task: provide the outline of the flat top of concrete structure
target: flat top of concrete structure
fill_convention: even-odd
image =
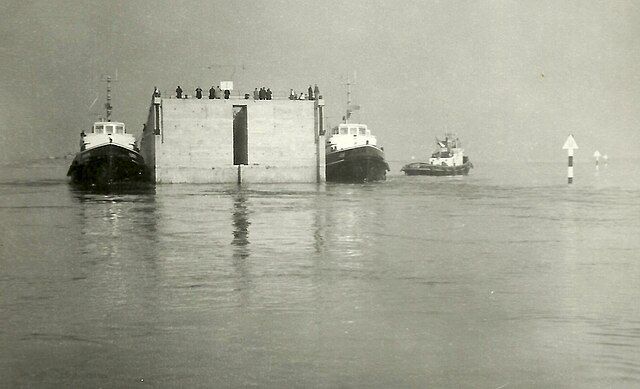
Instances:
[[[314,102],[316,101],[324,103],[324,99],[315,99],[311,100],[307,99],[291,99],[284,97],[278,97],[266,100],[267,99],[262,99],[246,98],[242,96],[231,96],[227,99],[223,98],[219,98],[211,99],[203,95],[203,97],[199,99],[192,95],[184,95],[180,99],[175,96],[161,97],[161,99],[178,100],[188,100],[219,101],[231,100],[238,101],[238,100],[245,101],[257,101],[261,102],[278,101],[306,102]]]

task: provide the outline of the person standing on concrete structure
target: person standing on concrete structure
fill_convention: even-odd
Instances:
[[[215,88],[212,86],[209,90],[209,99],[215,99]]]
[[[308,90],[308,98],[309,100],[313,100],[313,90],[311,86],[312,85],[309,85]]]
[[[225,99],[229,99],[230,95],[230,90],[226,89],[224,91],[224,97]]]
[[[221,99],[223,95],[223,93],[221,89],[220,90],[220,86],[217,86],[216,89],[216,99]]]
[[[197,87],[195,91],[196,97],[197,99],[201,99],[202,97],[202,89],[199,87]]]
[[[179,99],[183,98],[182,97],[182,92],[183,92],[180,86],[179,85],[176,89],[176,97]]]
[[[259,100],[265,100],[266,98],[266,92],[264,87],[262,87],[259,92]]]
[[[253,96],[254,100],[259,100],[259,92],[257,87],[256,87],[253,92]]]
[[[315,84],[313,94],[314,92],[314,97],[317,101],[318,100],[320,96],[320,92],[318,87],[317,84]]]
[[[266,94],[266,98],[267,100],[271,100],[272,98],[272,90],[271,92],[270,88],[267,88]]]

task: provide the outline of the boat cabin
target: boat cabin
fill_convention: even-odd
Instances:
[[[333,128],[331,135],[353,135],[357,136],[359,135],[363,136],[370,135],[372,134],[365,124],[341,124],[338,126]]]
[[[377,143],[376,137],[372,135],[366,124],[349,123],[342,123],[332,129],[328,140],[327,141],[327,147],[332,151],[359,146],[371,145],[375,146]]]
[[[100,121],[93,124],[88,131],[82,131],[81,135],[80,146],[81,151],[101,146],[108,143],[112,143],[128,149],[135,150],[137,149],[133,135],[126,133],[126,129],[124,123],[120,122],[108,122]]]
[[[126,132],[124,123],[118,122],[95,122],[93,126],[87,133],[92,134],[103,134],[107,135],[118,134],[125,134]]]
[[[465,160],[464,157],[464,150],[460,147],[459,140],[453,137],[448,133],[444,141],[436,139],[437,147],[429,160],[429,164],[443,166],[458,166],[463,164]]]
[[[444,149],[446,150],[440,150],[433,153],[431,157],[434,158],[448,158],[452,157],[453,153],[448,150]]]

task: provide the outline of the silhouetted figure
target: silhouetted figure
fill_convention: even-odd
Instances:
[[[313,100],[313,90],[311,86],[312,85],[309,85],[308,90],[308,98],[309,100]]]
[[[270,88],[267,88],[266,94],[266,98],[267,100],[271,100],[272,98],[272,90],[271,92]]]
[[[153,96],[155,97],[159,97],[161,96],[160,92],[157,87],[154,87],[154,91]]]
[[[254,100],[259,100],[259,93],[261,92],[259,92],[257,87],[256,87],[253,92],[253,96]]]
[[[317,101],[320,97],[320,93],[319,88],[315,83],[313,94],[314,92],[314,97]]]
[[[196,97],[197,99],[201,99],[202,97],[202,90],[199,86],[198,89],[197,87],[195,91],[196,93]]]
[[[215,88],[212,86],[209,90],[209,99],[215,99]]]
[[[226,89],[224,92],[224,97],[225,99],[229,99],[230,95],[230,90]]]
[[[216,89],[216,96],[215,98],[217,99],[221,99],[223,95],[223,93],[219,86],[217,86]]]
[[[179,99],[183,98],[182,97],[183,90],[182,89],[179,85],[176,89],[176,97]]]
[[[266,98],[266,92],[264,87],[262,87],[259,92],[259,100],[265,100]]]
[[[290,93],[289,98],[290,100],[294,100],[296,97],[296,95],[293,89],[290,89]]]

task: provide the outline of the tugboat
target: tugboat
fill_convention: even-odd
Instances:
[[[436,138],[437,148],[427,163],[421,162],[410,163],[404,166],[401,170],[407,175],[451,176],[458,175],[467,175],[469,171],[473,166],[468,157],[464,155],[464,151],[458,138],[453,133],[447,133],[443,141]]]
[[[127,133],[123,122],[112,122],[110,118],[112,109],[110,91],[110,77],[107,77],[107,101],[105,105],[106,111],[106,120],[95,122],[88,132],[81,131],[80,149],[68,169],[67,176],[71,177],[71,182],[78,185],[92,187],[109,187],[113,185],[146,181],[148,177],[147,170],[143,158],[140,154],[133,135]]]
[[[347,110],[344,122],[333,128],[329,138],[326,143],[326,180],[334,182],[365,182],[386,180],[386,173],[390,168],[385,160],[384,149],[377,146],[377,140],[365,124],[349,123],[349,119],[353,111],[359,109],[359,106],[351,106],[349,85],[347,81]]]

